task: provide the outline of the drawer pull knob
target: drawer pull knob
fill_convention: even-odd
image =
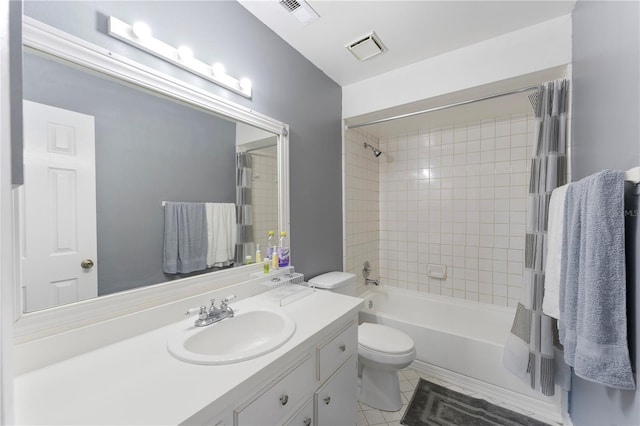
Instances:
[[[286,405],[288,402],[288,395],[285,394],[280,396],[279,400],[282,406]]]
[[[306,426],[310,426],[312,422],[312,419],[310,417],[306,417],[303,421],[303,425]]]
[[[329,405],[331,400],[330,396],[328,396],[324,398],[324,401],[326,405]]]
[[[339,347],[339,348],[341,352],[345,352],[346,350],[346,346],[345,344],[341,344]]]

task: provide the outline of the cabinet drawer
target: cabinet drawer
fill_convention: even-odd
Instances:
[[[312,356],[308,355],[295,367],[274,383],[270,384],[264,392],[235,410],[234,415],[234,424],[238,426],[269,425],[279,424],[286,416],[291,414],[291,410],[300,405],[315,385],[314,370],[314,360]]]
[[[328,426],[337,426],[352,425],[356,423],[357,387],[357,379],[356,356],[352,356],[337,372],[330,377],[322,387],[315,392],[314,396],[316,411],[315,417],[317,425]]]
[[[340,366],[352,355],[357,353],[357,322],[352,322],[337,335],[321,346],[317,348],[317,378],[320,382],[324,382]]]
[[[314,419],[313,399],[309,399],[306,404],[290,418],[284,422],[284,426],[314,426],[313,417]]]

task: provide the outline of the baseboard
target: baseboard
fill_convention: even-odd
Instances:
[[[535,399],[476,379],[417,360],[412,363],[410,367],[423,375],[431,377],[468,390],[474,393],[492,400],[501,402],[503,406],[526,415],[554,425],[563,425],[563,419],[560,406]]]

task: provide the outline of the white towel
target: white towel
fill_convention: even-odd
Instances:
[[[548,216],[547,248],[545,262],[545,288],[543,300],[543,312],[549,316],[558,319],[560,314],[559,307],[560,287],[560,279],[562,252],[562,241],[564,229],[564,210],[566,194],[568,185],[563,185],[553,190],[550,201]]]
[[[207,267],[223,267],[228,266],[234,262],[235,258],[235,250],[237,230],[236,223],[236,206],[232,203],[206,203],[207,227],[208,244],[207,261]]]

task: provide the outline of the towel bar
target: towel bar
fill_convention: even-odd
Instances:
[[[624,176],[625,180],[637,185],[638,184],[640,183],[640,167],[636,167],[630,169],[625,172]]]

